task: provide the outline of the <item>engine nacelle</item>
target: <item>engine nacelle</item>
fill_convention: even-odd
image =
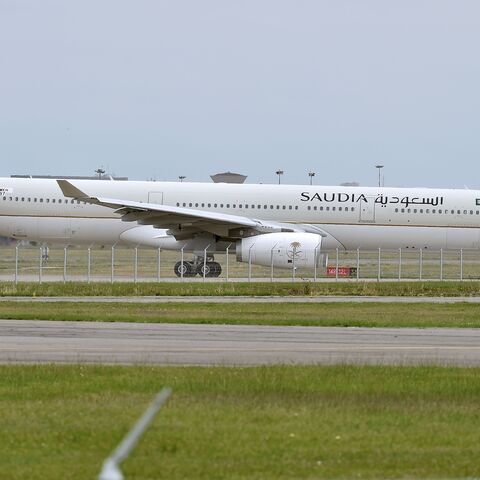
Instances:
[[[237,260],[241,262],[250,262],[253,264],[265,266],[272,266],[281,268],[304,267],[313,268],[315,264],[319,265],[321,256],[320,251],[322,237],[316,234],[308,233],[284,232],[286,233],[275,233],[263,234],[246,238],[238,241],[236,247]]]

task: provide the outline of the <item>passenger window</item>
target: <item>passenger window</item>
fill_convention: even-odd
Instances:
[[[197,203],[195,203],[195,207],[198,207],[200,205]]]
[[[295,210],[298,210],[298,206],[295,206]]]
[[[316,211],[317,210],[317,206],[314,206],[314,210]]]
[[[52,199],[52,203],[55,203],[57,201],[54,199]]]
[[[267,209],[269,207],[266,205],[264,205],[264,209]]]
[[[330,209],[330,208],[328,205],[326,208],[326,211],[329,211]]]
[[[308,205],[307,210],[311,210],[311,206],[309,206]]]
[[[39,201],[41,203],[43,203],[43,198],[40,198]],[[73,200],[72,201],[73,203]]]
[[[289,206],[289,210],[292,210],[292,206],[290,204]]]
[[[414,208],[413,213],[417,213],[417,209],[415,209]]]
[[[208,208],[211,208],[211,204],[209,202],[208,204]]]
[[[18,203],[19,197],[15,197],[15,201],[17,201]]]
[[[322,206],[319,207],[320,211],[323,211],[324,207]]]
[[[398,213],[398,208],[395,208],[395,213]]]
[[[332,211],[335,211],[336,207],[332,207]]]

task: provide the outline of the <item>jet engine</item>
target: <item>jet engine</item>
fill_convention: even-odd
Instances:
[[[257,265],[272,266],[281,268],[304,267],[313,268],[315,264],[319,265],[321,257],[320,252],[321,241],[322,237],[319,235],[311,233],[295,232],[279,232],[253,236],[238,241],[236,247],[237,260],[241,262],[250,262]]]

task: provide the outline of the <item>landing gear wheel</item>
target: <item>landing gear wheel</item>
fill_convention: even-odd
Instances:
[[[196,274],[195,270],[194,265],[190,262],[183,261],[183,266],[181,261],[179,261],[175,264],[174,269],[174,271],[177,276],[178,277],[182,277],[182,271],[183,273],[183,277],[192,277]]]
[[[208,276],[214,277],[218,277],[221,275],[222,269],[220,264],[216,262],[211,262],[210,265],[211,265],[210,270],[210,275]]]
[[[212,276],[211,273],[212,268],[210,267],[212,266],[211,262],[207,262],[204,264],[205,263],[200,263],[197,268],[197,274],[202,277],[203,277],[205,273],[205,277],[210,277]]]
[[[221,271],[221,266],[219,263],[215,262],[208,262],[205,264],[202,263],[198,265],[197,270],[198,275],[203,277],[205,270],[205,277],[216,277],[220,276],[222,269]]]

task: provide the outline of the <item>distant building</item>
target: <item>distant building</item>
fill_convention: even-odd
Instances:
[[[355,187],[357,187],[361,185],[358,182],[354,181],[350,182],[345,182],[340,184],[340,186]]]
[[[237,173],[229,172],[225,172],[223,173],[219,173],[211,176],[212,181],[215,183],[222,183],[239,184],[243,184],[247,178],[248,177]]]
[[[113,176],[108,174],[104,174],[100,176],[99,175],[91,176],[73,176],[51,175],[11,175],[10,178],[21,178],[44,179],[64,179],[69,180],[67,179],[74,180],[109,180],[124,181],[128,181],[128,177],[121,177]]]

